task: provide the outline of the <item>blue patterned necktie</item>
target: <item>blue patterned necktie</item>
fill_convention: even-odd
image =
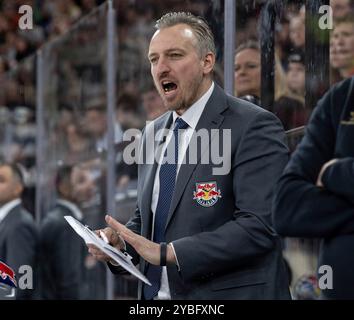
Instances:
[[[173,135],[165,151],[164,158],[166,161],[162,163],[160,167],[159,180],[160,181],[159,196],[155,214],[154,225],[154,232],[153,241],[157,243],[165,242],[165,236],[164,232],[171,203],[173,196],[177,172],[178,156],[178,129],[185,129],[189,126],[182,118],[176,118]],[[153,286],[144,285],[144,298],[147,300],[151,300],[157,295],[160,288],[160,283],[162,270],[162,266],[153,265],[149,264],[147,267],[147,271],[146,275]],[[173,152],[174,157],[170,158]]]

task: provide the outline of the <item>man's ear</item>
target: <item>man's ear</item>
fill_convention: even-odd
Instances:
[[[21,195],[23,192],[24,188],[22,184],[20,183],[16,183],[14,187],[14,193],[16,196],[17,197],[21,197]]]
[[[205,56],[203,60],[203,73],[206,74],[210,74],[213,70],[215,63],[215,54],[211,52],[208,52]]]

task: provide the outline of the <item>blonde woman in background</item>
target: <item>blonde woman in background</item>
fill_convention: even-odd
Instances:
[[[235,96],[260,105],[261,87],[261,52],[258,42],[254,40],[249,40],[242,44],[236,49],[235,58]],[[305,118],[304,97],[293,93],[288,89],[285,73],[279,61],[278,55],[275,55],[275,83],[274,102],[273,106],[262,106],[273,111],[283,123],[285,130],[301,126],[305,123]]]

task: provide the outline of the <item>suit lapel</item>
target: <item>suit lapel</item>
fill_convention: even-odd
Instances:
[[[227,107],[226,96],[222,89],[215,84],[215,87],[213,93],[208,101],[196,127],[196,129],[192,136],[191,141],[196,134],[197,130],[204,128],[208,130],[210,135],[210,129],[218,129],[221,125],[224,119],[222,113]],[[206,145],[198,155],[198,159],[196,164],[187,164],[187,162],[183,162],[180,167],[176,182],[175,189],[166,225],[166,229],[185,190],[186,186],[189,181],[191,177],[193,172],[200,161],[201,156],[207,147]],[[209,143],[209,150],[214,136],[210,136]],[[189,147],[188,146],[185,157],[187,156],[189,151]]]

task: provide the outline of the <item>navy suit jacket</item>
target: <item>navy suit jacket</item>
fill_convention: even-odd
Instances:
[[[172,299],[289,299],[288,282],[283,262],[278,238],[271,228],[271,208],[272,190],[288,159],[288,150],[286,146],[284,130],[278,118],[271,113],[252,104],[225,94],[221,88],[216,85],[197,125],[196,131],[203,128],[209,132],[211,141],[199,151],[199,162],[192,164],[181,164],[177,180],[165,231],[166,240],[173,243],[180,267],[180,272],[175,265],[167,267],[170,290]],[[153,164],[140,164],[138,170],[138,199],[136,213],[127,224],[128,228],[151,240],[152,219],[151,204],[152,193],[157,164]],[[226,162],[230,169],[228,173],[223,175],[215,175],[212,170],[216,164],[203,164],[200,155],[205,152],[211,152],[211,145],[218,143],[222,146],[222,134],[217,135],[213,129],[231,129],[231,141],[224,150],[229,156]],[[216,183],[216,190],[222,194],[212,206],[202,206],[194,197],[198,184],[208,182]],[[147,140],[151,130],[170,128],[172,121],[172,112],[168,112],[146,127],[142,138],[141,153],[151,150],[151,146]],[[144,273],[146,264],[129,246],[128,248],[136,263],[140,262],[140,270]],[[164,140],[155,142],[155,148],[162,144]],[[141,299],[141,285],[138,295]],[[112,271],[120,271],[112,267]]]
[[[336,85],[324,95],[315,108],[306,129],[305,136],[294,153],[279,182],[274,200],[274,224],[277,231],[282,235],[287,236],[322,239],[320,254],[319,265],[328,265],[332,267],[333,273],[333,289],[327,289],[322,291],[325,298],[354,299],[354,257],[351,253],[354,243],[354,78],[350,78]],[[323,179],[324,188],[316,187],[316,181],[323,164],[334,158],[341,159],[324,172]]]

